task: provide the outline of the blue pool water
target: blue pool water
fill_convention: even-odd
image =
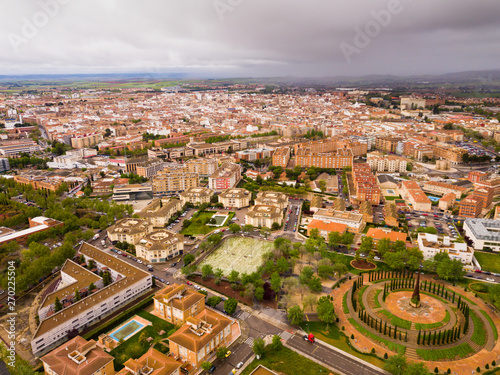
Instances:
[[[125,325],[114,331],[110,334],[108,335],[118,342],[122,339],[124,341],[131,337],[145,326],[141,323],[134,319],[130,321]]]

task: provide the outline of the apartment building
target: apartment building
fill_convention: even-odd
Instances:
[[[424,260],[431,259],[437,254],[442,253],[447,253],[451,259],[459,259],[463,264],[472,266],[472,260],[474,255],[474,251],[472,248],[468,247],[466,243],[452,243],[448,236],[440,237],[436,235],[427,233],[419,233],[417,241],[419,249],[423,252]]]
[[[276,148],[276,149],[272,155],[272,165],[275,166],[280,166],[284,169],[286,169],[290,159],[290,156],[291,152],[290,147],[284,146],[286,147],[280,147]]]
[[[208,143],[190,143],[187,147],[193,150],[196,156],[200,156],[214,154],[219,154],[223,152],[243,150],[248,147],[248,141],[244,140],[230,140],[226,142]]]
[[[47,314],[42,320],[42,311],[38,312],[41,322],[36,331],[31,342],[32,351],[35,356],[43,355],[67,339],[67,332],[73,330],[81,330],[95,323],[148,291],[152,285],[152,276],[148,273],[141,270],[133,265],[111,256],[107,253],[87,243],[83,243],[80,247],[78,254],[84,257],[87,265],[91,259],[94,263],[96,272],[105,271],[110,273],[112,283],[97,290],[78,301],[66,300],[61,311],[56,312],[52,303],[50,307],[45,301],[52,298],[54,293],[58,293],[58,290],[46,296],[41,306],[42,309],[49,308],[54,314]],[[86,283],[90,281],[87,273],[75,272],[70,275],[61,275],[63,282],[59,286],[70,289],[72,283]],[[66,261],[72,263],[71,259]]]
[[[483,202],[483,198],[479,196],[474,195],[470,195],[459,202],[459,216],[461,217],[476,218],[480,216],[482,212]]]
[[[137,359],[129,359],[123,364],[124,368],[115,374],[118,375],[183,375],[189,373],[182,362],[177,360],[171,355],[164,354],[152,347],[143,355]]]
[[[394,227],[399,227],[399,217],[398,210],[396,204],[392,203],[390,203],[384,205],[384,221],[385,221],[387,225]]]
[[[375,149],[380,150],[391,153],[396,153],[398,146],[399,143],[402,142],[402,138],[398,137],[377,137],[376,141],[375,142]]]
[[[241,160],[249,161],[251,162],[256,160],[270,157],[273,153],[273,149],[262,147],[264,148],[253,149],[249,149],[235,152],[235,157]]]
[[[219,167],[209,178],[209,182],[208,187],[214,191],[218,192],[235,187],[241,178],[241,166],[237,164],[226,162]]]
[[[153,298],[154,302],[154,309],[151,313],[175,325],[179,325],[184,324],[189,317],[194,317],[205,309],[205,296],[184,284],[180,285],[175,283],[158,291]]]
[[[407,161],[404,159],[399,157],[388,155],[383,155],[380,153],[368,153],[367,156],[367,163],[370,167],[372,171],[383,172],[387,171],[391,173],[398,172],[403,173],[407,171]]]
[[[209,308],[206,308],[194,317],[188,317],[185,324],[168,338],[170,351],[175,357],[190,364],[195,369],[199,369],[202,363],[210,360],[215,357],[217,349],[222,346],[228,346],[237,338],[233,334],[232,325],[236,323],[228,317]]]
[[[476,189],[483,188],[489,188],[493,189],[493,194],[496,195],[500,194],[500,178],[493,178],[495,179],[483,180],[479,181],[474,184],[474,188]]]
[[[463,225],[465,235],[470,239],[475,250],[486,250],[490,249],[495,252],[500,252],[500,220],[472,218],[466,218]]]
[[[200,205],[204,203],[210,203],[211,198],[214,192],[210,189],[205,187],[192,187],[194,188],[189,188],[179,194],[180,199],[182,207],[188,202],[196,205]]]
[[[439,209],[444,211],[450,209],[454,205],[456,201],[456,197],[455,194],[451,193],[447,193],[449,194],[445,194],[439,201],[438,206]]]
[[[283,193],[279,192],[269,191],[262,191],[257,194],[255,201],[255,205],[268,205],[277,207],[281,210],[284,210],[288,205],[289,199],[287,195]]]
[[[98,133],[92,133],[88,134],[84,134],[75,136],[71,138],[71,145],[72,147],[77,149],[88,148],[97,144],[103,140],[102,134]]]
[[[8,160],[8,158],[0,158],[0,173],[2,173],[10,170],[10,166]]]
[[[352,167],[353,163],[353,155],[351,149],[338,149],[334,152],[328,153],[311,153],[306,150],[301,148],[298,151],[296,155],[296,165],[297,165],[303,168],[308,168],[312,166],[322,168],[334,168],[338,169],[346,167]]]
[[[256,205],[251,207],[245,216],[245,224],[254,226],[255,227],[264,227],[271,228],[274,223],[276,223],[281,226],[283,222],[283,214],[282,210],[278,207],[267,205]]]
[[[22,141],[16,141],[0,142],[0,155],[7,156],[5,157],[10,157],[18,155],[22,153],[32,154],[33,153],[39,152],[43,149],[34,141],[30,140],[24,140]]]
[[[479,171],[470,171],[468,175],[468,180],[473,183],[475,183],[487,180],[488,176],[489,175],[485,172]]]
[[[425,194],[417,183],[413,181],[403,181],[400,191],[404,199],[407,200],[414,210],[419,211],[423,211],[430,212],[432,208],[432,203],[429,199]]]
[[[70,374],[87,375],[115,375],[114,364],[114,357],[107,353],[105,350],[98,346],[95,340],[88,341],[79,336],[77,336],[55,349],[41,358],[45,373],[49,375],[66,375]]]
[[[133,184],[117,186],[113,187],[113,195],[111,198],[115,201],[125,201],[134,200],[151,199],[153,196],[153,187],[149,185]]]
[[[428,192],[432,194],[439,195],[443,196],[450,193],[454,194],[456,199],[460,199],[462,195],[466,193],[469,189],[464,187],[436,181],[428,181],[423,183],[423,190]]]
[[[374,244],[377,244],[380,240],[385,239],[389,239],[393,243],[397,241],[401,241],[406,242],[407,233],[393,231],[389,229],[383,228],[370,228],[365,236],[373,238]]]
[[[359,208],[359,213],[363,215],[363,220],[367,223],[373,223],[374,221],[373,212],[373,208],[372,203],[368,201],[365,201],[360,203]],[[345,210],[345,206],[344,208],[341,210]]]
[[[165,199],[155,198],[142,210],[138,213],[139,217],[149,221],[155,228],[162,228],[168,223],[170,219],[174,214],[182,209],[182,202],[178,199]]]
[[[246,207],[250,205],[250,201],[252,197],[251,192],[245,189],[239,188],[232,188],[222,191],[218,196],[218,201],[224,205],[224,207],[238,208]]]
[[[14,175],[14,181],[19,184],[26,185],[30,185],[36,190],[45,190],[55,192],[61,185],[64,181],[64,179],[57,176],[52,177],[46,176],[33,175],[25,174],[20,175]]]
[[[198,173],[180,172],[182,173],[169,173],[164,170],[153,177],[152,186],[154,195],[168,195],[180,193],[190,188],[199,186],[199,177]]]
[[[27,240],[30,235],[41,232],[46,231],[54,227],[63,226],[64,223],[47,217],[37,216],[39,217],[29,218],[29,228],[18,231],[8,228],[0,227],[0,245],[6,243],[13,241],[17,243],[22,244]]]
[[[164,162],[160,159],[155,159],[151,160],[148,160],[141,164],[136,166],[136,174],[143,177],[148,178],[150,178],[155,175],[160,171],[163,170],[164,164]]]
[[[338,176],[335,175],[331,175],[325,172],[322,172],[316,179],[316,180],[311,182],[311,186],[314,191],[320,192],[321,190],[320,181],[325,181],[324,191],[327,193],[338,193]]]
[[[473,194],[478,197],[481,197],[483,200],[482,208],[485,209],[489,207],[493,200],[493,190],[494,189],[485,187],[486,188],[480,188],[473,190]]]
[[[368,201],[374,204],[379,204],[381,197],[381,191],[377,183],[377,180],[373,174],[369,165],[365,163],[358,164],[354,164],[352,168],[352,175],[354,184],[355,192],[353,195],[351,191],[351,198],[359,202]]]
[[[183,254],[184,246],[184,236],[166,229],[159,229],[145,235],[136,245],[136,255],[152,263],[162,263]]]
[[[315,154],[324,153],[330,153],[336,151],[339,147],[337,140],[333,138],[328,138],[324,139],[319,139],[321,140],[303,142],[295,145],[295,155],[301,149],[307,153],[317,153]]]
[[[107,228],[107,234],[111,242],[126,242],[130,244],[135,244],[143,237],[147,234],[153,232],[153,224],[149,221],[144,219],[130,218],[125,218],[118,221],[113,225]]]
[[[310,236],[311,230],[316,229],[318,230],[318,234],[323,237],[327,242],[330,233],[335,232],[342,234],[346,232],[348,228],[346,224],[333,222],[326,222],[319,220],[314,219],[309,222],[307,229],[307,235]]]
[[[429,145],[432,148],[434,157],[444,159],[449,161],[454,164],[462,163],[463,159],[463,156],[467,151],[458,147],[452,146],[448,144],[439,142],[435,142]]]
[[[365,227],[365,223],[363,219],[363,214],[355,213],[351,211],[337,211],[332,209],[324,208],[320,208],[313,216],[314,220],[322,221],[326,223],[331,223],[346,224],[348,232],[357,233],[361,233]]]
[[[218,167],[218,163],[217,159],[213,158],[200,158],[196,159],[189,159],[183,164],[187,166],[187,171],[193,173],[198,173],[199,176],[203,177],[207,177],[211,175],[215,172]]]

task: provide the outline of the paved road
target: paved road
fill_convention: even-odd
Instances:
[[[341,372],[346,375],[373,375],[388,374],[382,370],[376,370],[366,365],[339,352],[333,350],[317,342],[314,344],[304,340],[301,336],[295,335],[287,341],[289,346],[300,351],[305,353],[314,358]]]

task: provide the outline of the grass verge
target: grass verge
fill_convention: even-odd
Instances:
[[[349,318],[349,322],[359,331],[359,333],[374,340],[375,341],[385,345],[389,350],[397,352],[401,354],[405,354],[406,348],[404,345],[393,342],[379,336],[367,330],[356,322],[353,318]]]
[[[450,360],[454,359],[458,356],[459,358],[463,358],[470,354],[474,352],[470,346],[466,342],[455,347],[446,349],[416,349],[417,355],[423,359],[427,361],[431,361]]]
[[[348,308],[347,301],[347,293],[345,293],[343,297],[342,306],[343,306],[343,310],[344,314],[348,314],[347,315],[350,313]]]
[[[381,306],[381,305],[378,298],[379,294],[383,291],[380,289],[379,289],[375,291],[374,300],[373,299],[374,304],[374,308],[380,308]]]
[[[484,325],[481,319],[476,315],[474,311],[470,310],[470,315],[473,321],[474,325],[474,331],[472,335],[471,340],[472,341],[478,345],[481,346],[485,345],[486,341],[486,334]]]
[[[264,354],[261,359],[252,361],[240,375],[248,375],[260,364],[275,372],[288,374],[289,375],[315,374],[327,374],[331,371],[309,359],[304,357],[289,349],[284,347],[276,351],[271,350],[270,346],[267,346]]]
[[[365,307],[363,301],[363,295],[368,287],[370,285],[364,285],[358,292],[358,304],[362,307],[360,308],[365,309]]]
[[[412,322],[406,320],[398,317],[386,310],[377,311],[387,317],[390,321],[393,326],[397,326],[399,328],[410,330]]]
[[[415,329],[418,330],[426,330],[435,329],[440,327],[446,324],[450,321],[450,315],[448,311],[446,309],[445,316],[441,322],[431,323],[427,324],[421,323],[416,323],[415,325]]]
[[[496,273],[500,273],[500,254],[495,254],[486,252],[476,251],[475,250],[474,255],[474,256],[479,263],[480,263],[481,267],[484,271],[488,271]]]
[[[488,321],[493,331],[494,339],[496,342],[498,339],[498,332],[496,327],[492,319],[485,311],[481,310],[481,312],[485,317]]]

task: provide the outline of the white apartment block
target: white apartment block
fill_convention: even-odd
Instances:
[[[472,241],[474,250],[481,250],[488,248],[496,252],[500,252],[500,220],[483,219],[475,218],[467,218],[464,223],[464,229],[465,235]]]
[[[369,153],[367,156],[367,163],[370,167],[372,171],[383,172],[387,171],[391,173],[398,172],[402,173],[407,171],[407,161],[401,158],[388,155],[383,155],[379,153]]]
[[[84,256],[87,263],[92,259],[95,263],[98,271],[106,269],[110,272],[112,280],[111,284],[98,290],[84,298],[74,302],[41,321],[31,342],[32,351],[35,356],[39,356],[66,341],[68,331],[75,329],[80,331],[90,326],[146,292],[152,287],[152,276],[136,267],[110,255],[87,243],[83,243],[80,248],[79,253]],[[85,274],[76,275],[80,282],[84,282]]]
[[[474,250],[468,247],[466,243],[452,243],[447,235],[441,238],[436,235],[427,233],[419,233],[417,241],[419,248],[422,252],[425,260],[434,258],[433,257],[437,254],[444,252],[448,254],[451,259],[458,259],[465,265],[472,265],[472,261],[474,254]]]

